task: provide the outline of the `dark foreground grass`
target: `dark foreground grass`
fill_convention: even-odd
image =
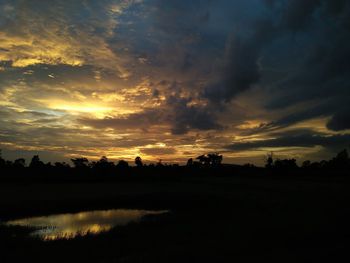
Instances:
[[[23,207],[27,214],[42,214],[56,212],[60,209],[72,211],[102,207],[130,207],[171,209],[171,213],[158,216],[148,216],[140,223],[135,223],[98,235],[91,235],[70,240],[61,240],[46,242],[28,237],[29,228],[8,228],[0,227],[0,237],[1,245],[0,262],[350,262],[349,252],[350,246],[349,180],[345,178],[322,179],[312,178],[237,178],[207,179],[177,183],[156,183],[144,185],[81,185],[82,188],[76,187],[75,195],[69,190],[70,186],[47,185],[40,200],[39,193],[34,193],[24,202],[27,189],[37,189],[35,185],[27,185],[28,188],[12,187],[23,190],[16,201],[2,199],[2,217],[18,217],[21,213],[18,208]],[[93,200],[84,192],[95,188]],[[52,195],[59,189],[67,189],[59,197]],[[17,209],[12,211],[9,204]]]

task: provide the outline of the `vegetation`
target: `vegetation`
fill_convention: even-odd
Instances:
[[[140,157],[135,158],[135,164],[129,165],[124,159],[115,163],[104,157],[97,161],[90,161],[83,157],[71,159],[72,165],[65,163],[44,163],[35,155],[27,166],[23,158],[12,162],[0,159],[1,172],[0,181],[0,220],[31,216],[115,208],[130,208],[170,210],[169,214],[158,217],[149,217],[138,224],[134,223],[99,235],[90,235],[69,240],[44,241],[29,237],[30,229],[23,227],[6,227],[0,224],[1,262],[184,262],[328,262],[349,262],[350,235],[348,202],[350,198],[349,156],[345,149],[328,161],[314,162],[306,161],[299,167],[295,159],[280,160],[270,153],[266,159],[266,167],[257,167],[251,164],[241,165],[224,165],[222,156],[216,153],[203,155],[191,159],[183,166],[159,162],[155,164],[145,164]]]
[[[1,263],[26,262],[188,262],[343,262],[349,262],[349,246],[350,236],[348,202],[350,200],[349,177],[336,178],[281,176],[277,175],[266,177],[241,176],[196,178],[188,177],[178,182],[127,182],[61,183],[0,184],[0,217],[18,217],[82,211],[86,210],[116,208],[169,209],[172,213],[158,217],[149,217],[140,223],[114,229],[106,233],[67,240],[59,240],[46,242],[28,237],[29,229],[16,227],[6,228],[0,225]]]
[[[265,167],[257,167],[249,163],[244,165],[222,164],[223,156],[217,153],[211,153],[199,156],[194,159],[191,157],[183,167],[177,164],[168,164],[164,163],[160,160],[155,164],[151,163],[147,164],[143,162],[140,156],[136,156],[133,167],[127,161],[121,160],[116,163],[112,162],[104,155],[99,161],[89,161],[86,157],[71,158],[72,166],[64,162],[44,163],[38,155],[33,156],[28,166],[26,166],[26,160],[22,158],[13,161],[5,160],[0,157],[0,170],[5,177],[15,177],[44,176],[50,175],[51,178],[55,177],[79,176],[79,178],[92,176],[107,176],[111,177],[140,176],[147,178],[161,177],[165,178],[189,176],[231,176],[239,174],[258,175],[279,174],[282,170],[284,175],[291,174],[295,175],[302,174],[328,175],[343,174],[347,174],[350,168],[350,161],[348,152],[345,148],[333,158],[327,161],[323,160],[319,162],[304,161],[301,166],[298,166],[296,159],[283,159],[275,158],[273,153],[269,153],[266,157],[265,163]]]

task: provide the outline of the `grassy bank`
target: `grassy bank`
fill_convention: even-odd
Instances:
[[[0,229],[2,247],[1,262],[78,262],[181,262],[185,261],[242,262],[338,262],[342,256],[347,256],[347,252],[350,247],[349,207],[350,193],[349,188],[350,180],[345,177],[331,178],[299,177],[234,177],[230,178],[198,178],[169,182],[131,182],[59,183],[47,184],[43,183],[23,184],[8,183],[0,185],[0,217],[4,219],[63,212],[122,207],[128,207],[160,209],[171,209],[171,214],[158,217],[147,217],[143,222],[116,229],[102,235],[83,237],[75,239],[46,242],[29,238],[25,234],[28,229]]]

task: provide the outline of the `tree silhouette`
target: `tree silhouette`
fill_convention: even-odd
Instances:
[[[213,154],[208,154],[209,161],[211,166],[217,166],[221,165],[222,159],[223,161],[223,156],[218,154],[219,153],[211,153]]]
[[[5,168],[6,166],[6,160],[2,158],[2,149],[0,149],[0,168]]]
[[[160,158],[156,165],[156,167],[163,167],[164,166],[161,159]]]
[[[311,161],[309,160],[305,160],[302,164],[302,168],[310,168],[311,166]]]
[[[79,158],[75,158],[71,159],[72,162],[75,168],[85,168],[87,167],[89,162],[87,158],[83,157]]]
[[[283,169],[290,170],[298,168],[297,164],[296,163],[296,159],[282,159],[284,160],[276,159],[273,164],[273,168],[279,169]]]
[[[127,169],[129,166],[128,162],[123,160],[120,160],[117,165],[118,168],[123,169]]]
[[[135,163],[137,167],[142,167],[143,165],[143,163],[141,157],[137,156],[135,159]]]
[[[29,167],[34,168],[40,168],[44,166],[44,163],[40,160],[39,155],[34,155],[32,158],[31,162],[29,166]]]
[[[345,168],[349,166],[350,166],[350,162],[348,153],[346,149],[344,149],[336,155],[333,159],[329,161],[329,166],[331,166],[333,168]]]
[[[271,168],[273,167],[273,162],[274,164],[273,157],[273,152],[272,152],[268,154],[267,154],[265,162],[266,162],[265,167],[266,168],[270,169]]]
[[[223,157],[224,156],[217,154],[219,153],[212,153],[205,155],[201,155],[196,158],[202,165],[207,166],[217,166],[221,165],[221,164]]]
[[[40,159],[38,155],[34,155],[28,167],[25,166],[25,159],[19,158],[13,162],[6,160],[0,157],[0,169],[8,173],[12,168],[14,173],[25,174],[24,169],[28,170],[29,174],[43,174],[52,173],[58,175],[68,173],[74,174],[99,175],[112,176],[120,172],[126,174],[130,171],[137,171],[136,174],[155,174],[166,171],[170,174],[180,173],[180,172],[192,174],[205,173],[209,174],[214,172],[210,167],[215,167],[215,173],[228,175],[235,171],[240,169],[245,172],[248,169],[255,169],[251,172],[257,172],[260,168],[251,164],[247,164],[242,166],[238,165],[229,165],[221,166],[223,160],[223,156],[217,153],[209,153],[198,156],[196,159],[192,158],[187,160],[187,164],[179,169],[179,165],[163,164],[160,159],[157,164],[144,165],[140,156],[135,157],[135,163],[136,167],[130,167],[126,161],[122,160],[116,165],[108,160],[107,156],[103,156],[97,161],[89,162],[88,159],[83,157],[71,159],[74,169],[66,163],[55,162],[53,166],[51,163],[44,164]],[[295,172],[298,169],[303,172],[317,171],[318,174],[328,173],[331,171],[336,171],[340,174],[347,172],[350,167],[350,161],[348,151],[345,149],[338,153],[335,157],[330,160],[324,160],[317,162],[304,161],[300,170],[295,159],[275,159],[272,152],[266,155],[266,163],[265,167],[272,173],[276,172],[280,173],[280,171],[285,172],[291,171]]]
[[[64,162],[55,162],[54,166],[58,168],[70,168],[69,164],[68,164]]]
[[[195,159],[199,160],[199,161],[202,165],[209,166],[210,163],[210,159],[205,155],[201,155],[199,156]]]
[[[23,158],[18,158],[20,159],[16,159],[14,162],[14,167],[19,168],[24,168],[25,166],[25,159]]]
[[[189,158],[191,159],[188,159],[186,166],[193,166],[193,158]]]
[[[93,163],[93,167],[99,169],[108,169],[113,167],[114,166],[113,162],[109,162],[108,158],[106,156],[102,156],[100,160],[96,162]]]

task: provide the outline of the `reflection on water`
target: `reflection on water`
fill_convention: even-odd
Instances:
[[[35,217],[16,220],[6,222],[6,225],[28,226],[38,228],[38,230],[33,231],[32,235],[40,237],[45,240],[52,240],[64,238],[73,238],[79,235],[83,236],[89,234],[97,234],[111,229],[112,227],[125,225],[131,222],[136,222],[146,215],[155,215],[169,212],[167,211],[153,211],[130,209],[112,209],[114,210],[81,212],[72,214],[63,214],[39,217]]]

